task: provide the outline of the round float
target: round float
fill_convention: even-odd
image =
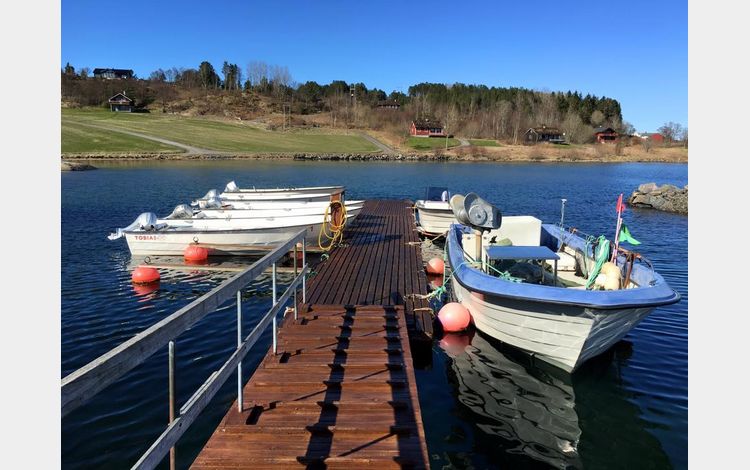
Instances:
[[[131,278],[133,283],[138,284],[148,284],[160,281],[160,275],[158,270],[154,268],[150,267],[145,267],[141,266],[136,268],[132,273]]]
[[[438,318],[445,332],[459,332],[465,330],[469,325],[471,321],[471,316],[467,308],[457,302],[451,302],[444,305],[440,310],[438,314]]]

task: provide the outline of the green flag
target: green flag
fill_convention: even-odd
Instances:
[[[638,245],[642,243],[632,237],[626,225],[622,223],[618,239],[619,242],[626,242],[633,245]]]

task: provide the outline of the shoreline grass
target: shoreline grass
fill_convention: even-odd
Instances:
[[[88,124],[135,132],[162,138],[186,145],[222,152],[261,153],[366,153],[378,151],[377,147],[359,135],[319,134],[290,132],[286,133],[262,130],[245,124],[202,118],[193,118],[152,113],[114,113],[107,110],[93,109],[62,109],[62,126],[70,130],[63,133],[62,149],[79,148],[87,148],[91,151],[107,151],[106,145],[100,145],[101,137],[108,132],[84,126]],[[121,150],[128,151],[138,151],[137,136],[129,140],[119,140],[123,145],[130,141],[133,147]],[[87,143],[84,129],[91,132],[92,140]]]
[[[407,146],[416,150],[426,150],[445,149],[446,145],[446,138],[415,137],[409,137],[406,142]],[[448,138],[448,148],[455,147],[460,145],[460,140],[453,138]]]

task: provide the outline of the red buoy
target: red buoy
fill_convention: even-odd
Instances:
[[[140,284],[148,284],[160,281],[160,275],[158,270],[152,267],[148,267],[140,266],[135,269],[132,274],[131,278],[133,283]]]
[[[467,308],[457,302],[451,302],[444,305],[440,310],[438,314],[438,318],[445,332],[457,332],[465,330],[469,325],[471,321],[471,316]]]
[[[432,274],[438,274],[442,275],[444,271],[444,261],[440,258],[436,257],[429,260],[426,267],[427,273]]]
[[[185,260],[190,261],[205,261],[208,257],[208,250],[205,248],[197,245],[191,244],[186,248],[184,252],[184,256]]]

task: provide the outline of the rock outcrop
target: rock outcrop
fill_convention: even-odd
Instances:
[[[87,163],[61,161],[61,171],[78,171],[93,170],[97,168]]]
[[[628,200],[628,204],[634,207],[647,208],[688,215],[688,185],[681,189],[675,186],[667,184],[658,187],[654,182],[640,185],[637,190],[632,193]]]

